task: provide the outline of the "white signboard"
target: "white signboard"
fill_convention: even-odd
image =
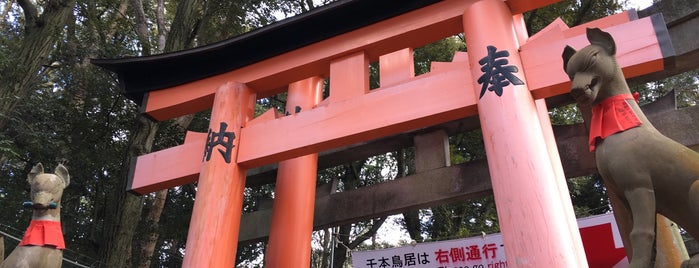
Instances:
[[[353,268],[392,268],[396,267],[407,268],[504,268],[509,267],[506,258],[501,234],[492,234],[484,237],[477,237],[445,241],[418,244],[411,246],[371,251],[360,251],[352,252]],[[589,267],[604,268],[623,268],[629,264],[612,214],[605,214],[577,220],[582,239]]]
[[[391,268],[396,267],[425,268],[508,268],[502,239],[501,234],[494,234],[483,237],[461,239],[428,243],[422,243],[411,246],[371,251],[361,251],[352,253],[353,266],[356,268]]]

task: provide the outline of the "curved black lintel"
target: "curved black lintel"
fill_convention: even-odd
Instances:
[[[283,20],[244,34],[216,43],[182,51],[142,57],[128,57],[113,59],[92,59],[91,63],[118,74],[123,94],[140,105],[143,101],[144,95],[151,91],[183,84],[230,71],[317,42],[438,2],[438,0],[342,0],[300,15]]]

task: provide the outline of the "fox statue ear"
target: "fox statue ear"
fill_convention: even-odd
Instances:
[[[59,164],[55,169],[54,173],[64,181],[64,188],[68,186],[70,183],[70,176],[66,167],[61,164]]]
[[[586,33],[587,37],[591,44],[599,46],[603,48],[610,55],[616,55],[616,46],[611,34],[603,31],[598,28],[587,28]]]
[[[27,177],[27,181],[31,184],[34,180],[36,176],[44,173],[44,169],[42,164],[40,162],[33,167]]]
[[[566,46],[562,54],[564,71],[568,70],[567,69],[567,66],[570,59],[577,51],[572,47],[570,46]]]

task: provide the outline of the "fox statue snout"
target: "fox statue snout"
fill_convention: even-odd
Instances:
[[[584,105],[591,105],[594,100],[595,99],[599,89],[597,88],[599,77],[580,76],[576,76],[570,94],[575,100],[577,102]]]
[[[626,85],[623,74],[617,64],[615,56],[616,52],[616,47],[610,34],[595,28],[588,30],[588,38],[591,45],[577,51],[568,45],[563,51],[564,65],[564,69],[571,79],[571,96],[581,105],[588,106],[593,104],[597,100],[618,94]],[[624,84],[619,90],[614,89],[620,84]]]
[[[43,173],[43,167],[39,168],[38,164],[30,175],[31,177],[27,179],[31,186],[31,206],[36,209],[47,209],[53,206],[55,209],[55,204],[60,202],[64,188],[69,184],[69,177],[66,169],[60,164],[56,169],[57,174]]]

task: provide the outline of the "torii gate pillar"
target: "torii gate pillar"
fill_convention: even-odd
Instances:
[[[572,208],[561,201],[561,191],[568,191],[558,187],[558,180],[565,180],[556,176],[554,161],[561,161],[555,157],[550,157],[535,102],[528,88],[523,66],[518,52],[519,46],[517,28],[510,10],[505,2],[497,0],[482,0],[472,4],[464,12],[463,23],[474,86],[478,99],[478,108],[498,215],[509,265],[513,267],[587,267],[580,239],[568,226],[570,222],[574,222]]]
[[[222,85],[216,90],[201,170],[198,182],[198,188],[191,218],[186,246],[186,252],[182,267],[235,267],[235,262],[246,176],[246,170],[241,168],[236,162],[241,127],[253,116],[255,104],[255,94],[244,84],[228,82]]]
[[[318,154],[315,153],[287,160],[279,163],[274,202],[270,230],[269,241],[265,258],[267,267],[310,267],[311,251],[311,242],[313,226]],[[305,110],[309,110],[319,103],[322,97],[323,78],[318,76],[290,84],[287,97],[286,111],[290,114],[295,114]]]

